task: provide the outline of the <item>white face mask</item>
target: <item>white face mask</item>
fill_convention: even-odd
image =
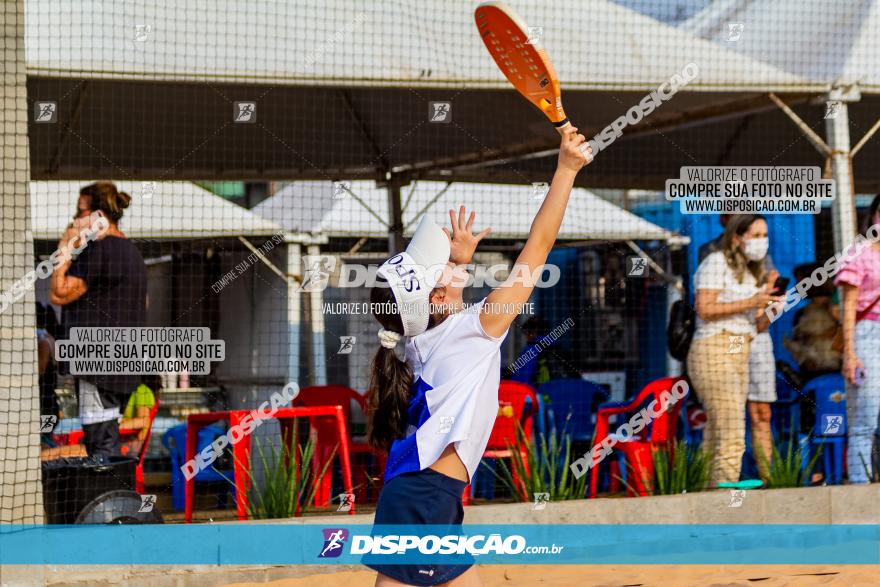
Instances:
[[[766,256],[769,249],[769,238],[753,238],[753,239],[744,240],[742,249],[745,256],[752,261],[760,261]]]

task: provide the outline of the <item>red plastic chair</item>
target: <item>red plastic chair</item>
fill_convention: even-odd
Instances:
[[[315,386],[303,388],[293,402],[293,407],[342,406],[346,421],[351,424],[351,404],[353,400],[366,414],[366,401],[363,395],[348,387],[335,385]],[[313,472],[317,474],[332,455],[339,443],[338,430],[334,423],[323,419],[315,419],[312,424],[316,442],[312,465]],[[315,482],[319,484],[315,494],[315,505],[319,507],[327,507],[331,500],[332,470],[329,466],[323,477]],[[376,456],[380,471],[384,469],[384,456],[378,454],[365,442],[350,442],[350,453],[354,461],[357,454],[372,454]],[[366,496],[366,487],[363,483],[368,472],[362,458],[354,470],[355,479],[360,481],[354,503],[360,503]]]
[[[516,433],[517,422],[522,426],[526,440],[531,441],[533,436],[533,415],[538,405],[537,396],[534,389],[529,385],[514,381],[504,380],[500,382],[498,395],[499,409],[487,446],[482,457],[496,459],[513,457],[513,451],[508,447],[513,447],[520,453],[528,474],[527,464],[527,447],[519,445]],[[524,486],[519,479],[516,468],[511,465],[510,469],[513,479],[514,485],[519,489],[520,495],[525,501],[529,499]],[[470,504],[470,485],[468,485],[463,495],[463,504]],[[527,397],[531,399],[531,407],[529,411],[525,411]]]
[[[624,455],[625,465],[633,473],[628,493],[643,496],[648,494],[649,485],[654,473],[653,452],[659,448],[671,449],[676,436],[676,429],[681,409],[686,404],[686,399],[682,398],[669,406],[662,415],[652,420],[638,434],[627,440],[618,440],[613,448]],[[669,377],[656,380],[646,385],[636,397],[627,402],[612,402],[601,405],[598,410],[595,440],[593,446],[599,445],[610,435],[611,417],[617,414],[633,414],[650,403],[651,397],[659,402],[662,391],[671,391],[674,384],[684,379]],[[590,497],[596,497],[599,474],[599,465],[591,467]]]

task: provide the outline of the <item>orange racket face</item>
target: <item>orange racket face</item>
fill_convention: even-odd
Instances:
[[[551,61],[538,39],[529,39],[529,28],[521,18],[502,2],[493,1],[480,4],[475,11],[475,20],[480,36],[497,65],[517,91],[538,108],[559,128],[568,122],[562,106],[559,83]]]

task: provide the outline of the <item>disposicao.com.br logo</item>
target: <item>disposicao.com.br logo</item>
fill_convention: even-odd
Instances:
[[[497,533],[466,535],[455,534],[437,535],[396,534],[380,535],[351,535],[349,555],[475,555],[560,554],[565,546],[550,545],[538,546],[528,546],[524,535],[512,534],[505,537]],[[324,545],[317,558],[338,557],[343,551],[349,536],[346,530],[338,528],[323,529]]]
[[[349,536],[348,530],[343,528],[336,528],[326,529],[322,529],[324,541],[322,548],[317,558],[335,558],[340,556],[344,550],[344,546]]]

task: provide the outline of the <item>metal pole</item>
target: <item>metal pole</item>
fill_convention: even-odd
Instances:
[[[401,181],[397,178],[392,178],[386,185],[388,197],[389,223],[389,234],[388,238],[389,254],[392,255],[404,249],[404,242],[403,233],[404,227],[402,218],[401,191]]]
[[[327,380],[326,361],[325,327],[323,309],[323,289],[317,288],[309,292],[309,322],[311,330],[312,385],[326,385]],[[309,245],[307,249],[308,254],[313,257],[320,255],[320,247],[316,245]]]
[[[299,385],[301,384],[300,373],[300,347],[302,323],[302,311],[303,301],[299,283],[292,279],[287,279],[287,307],[286,311],[288,328],[287,375],[287,382],[295,382]],[[287,242],[287,273],[292,276],[301,276],[301,246],[294,242]]]
[[[828,100],[837,104],[834,108],[829,107],[826,117],[826,132],[829,146],[832,151],[830,155],[832,175],[836,184],[836,197],[832,206],[832,215],[834,250],[840,251],[855,239],[856,231],[856,215],[854,185],[850,159],[850,139],[847,101],[854,101],[852,95],[844,95],[841,90],[833,89],[828,96]]]

